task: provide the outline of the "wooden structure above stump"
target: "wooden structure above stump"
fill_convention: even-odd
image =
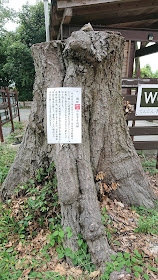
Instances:
[[[125,48],[125,56],[122,77],[132,77],[133,71],[133,66],[134,58],[157,52],[158,52],[158,0],[82,0],[51,0],[51,13],[50,36],[51,40],[56,39],[64,39],[70,36],[72,32],[80,29],[86,23],[90,22],[94,29],[95,30],[108,30],[119,31],[125,38],[127,42]],[[142,42],[140,50],[136,50],[136,43],[138,41]],[[146,47],[147,42],[155,42],[153,46]]]
[[[140,68],[139,57],[158,52],[158,0],[80,0],[51,0],[51,13],[50,36],[51,40],[56,39],[64,39],[70,36],[72,32],[81,29],[86,23],[90,22],[95,31],[108,30],[119,32],[122,34],[126,41],[124,51],[124,58],[122,72],[122,77],[128,79],[133,77],[133,71],[134,59],[135,61],[135,74],[139,82],[140,72]],[[122,92],[126,100],[133,104],[135,110],[136,99],[136,95],[131,95],[132,91],[131,90],[132,86],[122,85]],[[128,115],[128,120],[132,120],[132,128],[130,128],[130,132],[131,136],[138,135],[138,130],[135,126],[135,119],[145,119],[145,117],[136,118],[134,112]],[[136,149],[158,148],[158,141],[149,143],[149,140],[145,147],[145,142],[135,145]],[[139,131],[139,135],[153,134],[157,134],[157,129],[151,127],[147,132],[143,127]],[[151,116],[146,119],[154,120],[158,118],[157,116]],[[140,41],[140,49],[137,49],[137,42]],[[154,44],[148,46],[149,41]],[[157,169],[158,167],[158,157],[157,159]],[[137,93],[137,89],[135,93]]]
[[[158,30],[158,0],[150,0],[152,1],[144,0],[93,0],[52,0],[51,30],[51,39],[56,39],[59,33],[61,23],[65,25],[65,24],[69,24],[74,26],[83,25],[89,22],[94,26],[101,25],[107,28],[126,29],[145,29]]]

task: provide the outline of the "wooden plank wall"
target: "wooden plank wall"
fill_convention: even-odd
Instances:
[[[122,77],[128,77],[128,72],[129,58],[128,54],[129,54],[130,45],[130,41],[127,41],[125,42],[124,53],[123,65],[122,72]]]

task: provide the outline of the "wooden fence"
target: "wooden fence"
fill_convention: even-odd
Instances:
[[[154,140],[150,141],[146,140],[142,141],[135,141],[134,137],[135,136],[150,136],[157,135],[158,137],[158,125],[155,124],[154,127],[152,124],[154,120],[158,120],[158,115],[152,116],[136,116],[135,113],[137,97],[137,93],[138,85],[141,84],[158,84],[158,79],[154,78],[135,78],[137,79],[129,78],[126,78],[122,79],[122,88],[123,96],[127,102],[128,100],[130,104],[133,105],[133,109],[131,113],[128,114],[127,121],[132,121],[132,125],[129,129],[130,133],[131,136],[134,141],[133,142],[136,150],[158,150],[158,140]],[[146,126],[142,125],[141,127],[140,123],[142,122],[139,122],[139,126],[135,126],[135,122],[139,120],[140,121],[148,121],[148,125]],[[156,166],[158,169],[158,155],[157,158],[157,162]]]
[[[17,117],[17,115],[20,122],[19,106],[18,105],[18,97],[17,90],[9,90],[7,87],[6,89],[1,87],[0,90],[0,134],[1,142],[4,142],[4,140],[2,128],[3,125],[11,121],[12,131],[14,131],[14,128],[13,119]]]

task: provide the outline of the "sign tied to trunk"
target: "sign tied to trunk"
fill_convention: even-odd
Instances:
[[[47,138],[48,144],[65,143],[73,143],[73,144],[82,142],[81,131],[81,88],[76,88],[65,87],[61,88],[48,88],[47,91]]]

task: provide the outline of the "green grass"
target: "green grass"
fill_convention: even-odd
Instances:
[[[91,257],[87,248],[87,243],[83,240],[82,235],[78,236],[78,244],[79,248],[76,253],[72,252],[70,248],[64,248],[62,244],[64,238],[71,238],[73,234],[71,228],[67,227],[65,233],[61,226],[61,222],[60,207],[58,201],[57,182],[54,163],[47,170],[41,169],[38,170],[35,178],[30,179],[27,184],[19,186],[16,190],[16,197],[4,204],[0,203],[0,280],[24,279],[24,274],[28,275],[28,279],[55,280],[66,280],[67,276],[62,276],[49,269],[44,268],[49,262],[53,262],[53,257],[56,251],[60,264],[67,257],[71,259],[74,265],[81,269],[83,273],[78,280],[89,279],[89,273],[95,270],[95,267],[91,261]],[[156,274],[157,270],[153,263],[153,258],[151,264],[149,259],[146,261],[144,254],[135,249],[132,255],[126,252],[119,252],[115,255],[111,255],[111,261],[105,263],[105,273],[97,277],[98,280],[110,280],[110,275],[114,270],[119,271],[123,268],[137,278],[142,279],[150,279],[150,271]],[[27,251],[27,247],[31,244],[41,231],[47,229],[46,243],[43,245],[41,240],[40,249],[35,248],[34,251]],[[140,207],[136,211],[144,217],[157,217],[157,210],[150,210]],[[106,207],[103,210],[103,224],[109,223],[109,218],[106,212]],[[150,227],[146,233],[155,232],[155,228]],[[20,243],[23,245],[23,251],[17,250]],[[71,275],[68,280],[77,279]],[[145,232],[141,225],[141,231]],[[49,254],[53,250],[53,254]]]
[[[147,209],[142,206],[138,207],[140,208],[135,208],[137,212],[140,216],[138,222],[138,226],[136,230],[135,231],[137,232],[150,233],[158,235],[158,207],[157,205],[156,209]]]
[[[28,279],[39,279],[43,280],[47,279],[60,280],[66,280],[67,276],[62,276],[52,271],[41,268],[53,259],[53,255],[50,255],[50,250],[55,249],[59,259],[63,259],[66,256],[71,258],[75,264],[84,266],[86,270],[95,266],[90,261],[90,256],[87,252],[87,245],[80,236],[79,242],[80,248],[76,254],[72,253],[70,249],[63,249],[62,240],[64,237],[64,232],[61,227],[61,222],[60,207],[58,202],[57,183],[54,164],[53,164],[46,170],[40,169],[34,179],[30,179],[28,183],[17,188],[15,201],[10,200],[5,204],[0,203],[0,280],[24,279],[23,274],[28,275]],[[49,234],[47,234],[47,242],[45,245],[41,245],[38,251],[35,250],[35,256],[31,255],[31,252],[27,252],[27,248],[36,236],[45,228],[49,229]],[[71,238],[72,235],[71,228],[67,227],[66,232],[67,238]],[[23,255],[18,251],[17,246],[21,242],[23,245]],[[20,206],[16,205],[16,210],[12,210],[18,202],[21,198]],[[80,280],[86,279],[81,275]],[[75,279],[72,275],[68,279]],[[26,259],[29,258],[29,263]]]
[[[149,175],[154,175],[158,173],[158,169],[156,169],[156,160],[154,159],[149,160],[145,159],[142,163],[143,168],[145,172],[149,172],[151,174]]]
[[[68,248],[64,249],[62,243],[63,237],[71,238],[72,234],[71,228],[67,227],[66,233],[62,230],[60,208],[58,201],[57,184],[54,163],[47,170],[39,169],[35,178],[31,178],[27,184],[19,186],[16,192],[17,199],[16,202],[18,206],[15,212],[14,208],[15,204],[10,200],[7,205],[0,203],[0,280],[24,279],[23,274],[28,271],[28,279],[41,279],[66,280],[67,276],[62,276],[50,270],[45,271],[40,269],[49,262],[54,260],[50,254],[52,248],[56,251],[61,262],[67,257],[71,258],[74,265],[81,268],[83,272],[79,279],[88,279],[88,274],[84,275],[84,270],[91,272],[96,268],[91,261],[91,257],[87,249],[87,244],[80,235],[78,239],[79,250],[75,254]],[[150,261],[145,259],[145,257],[136,250],[131,255],[126,252],[119,253],[115,256],[111,255],[111,261],[106,263],[105,273],[97,278],[99,280],[109,280],[111,272],[115,270],[120,271],[123,266],[126,270],[137,278],[146,279],[150,279],[150,271],[156,274],[156,269]],[[138,208],[134,208],[140,216],[138,223],[138,227],[136,231],[148,234],[158,234],[158,213],[157,209],[145,209],[143,206]],[[30,257],[30,252],[23,255],[17,250],[17,246],[21,241],[25,249],[40,232],[46,228],[50,231],[47,237],[47,244],[43,246],[39,251],[35,253],[35,256],[31,255],[30,263],[25,261]],[[12,150],[6,145],[0,145],[0,185],[3,182],[15,157],[16,152]],[[106,213],[106,208],[104,208],[102,220],[110,243],[110,238],[111,232],[107,230],[106,226],[110,221],[109,217]],[[153,160],[152,163],[143,163],[153,169]],[[68,280],[75,279],[72,275]]]
[[[5,138],[5,143],[1,144],[0,145],[0,185],[2,185],[2,184],[5,179],[12,164],[16,155],[16,151],[10,148],[8,144],[11,144],[15,142],[15,138],[14,137],[19,134],[23,134],[23,126],[22,122],[14,121],[14,127],[15,131],[9,135],[9,136]],[[11,123],[10,122],[6,124],[5,123],[4,127],[11,127]]]
[[[12,164],[16,155],[16,152],[7,146],[5,145],[0,145],[0,185],[2,184],[5,179]]]
[[[21,135],[23,135],[24,131],[23,123],[18,121],[14,121],[14,132],[12,132],[6,137],[5,138],[5,144],[11,144],[15,142],[16,142],[15,137],[16,136],[20,134]],[[4,127],[10,127],[11,129],[11,122],[9,122],[5,124]]]
[[[22,122],[17,121],[13,121],[15,131],[17,129],[23,129],[23,125]],[[11,129],[11,122],[9,122],[7,123],[2,127],[10,127]]]
[[[42,252],[42,243],[39,250],[35,256],[32,256],[29,263],[26,258],[30,258],[30,252],[27,252],[27,248],[30,244],[30,231],[32,232],[31,241],[32,243],[34,237],[40,232],[42,228],[48,227],[48,224],[59,225],[60,223],[60,216],[57,212],[58,207],[59,209],[57,190],[57,184],[54,169],[54,164],[46,171],[40,169],[37,173],[36,177],[28,182],[28,184],[22,185],[16,190],[17,199],[15,204],[18,203],[18,197],[26,196],[21,203],[19,208],[18,204],[14,213],[12,199],[5,204],[0,203],[0,280],[24,279],[23,274],[29,275],[29,279],[58,279],[63,280],[67,278],[59,275],[59,274],[49,270],[40,272],[40,267],[46,263],[49,258],[50,260],[49,253],[50,248],[46,247]],[[24,258],[16,248],[20,241],[23,245],[24,251]],[[49,218],[49,211],[51,211],[51,218]]]
[[[142,166],[145,172],[147,172],[151,175],[154,175],[158,173],[158,169],[156,169],[156,160],[154,156],[153,157],[145,156],[143,152],[143,151],[139,152],[138,153],[138,154],[140,158]]]

